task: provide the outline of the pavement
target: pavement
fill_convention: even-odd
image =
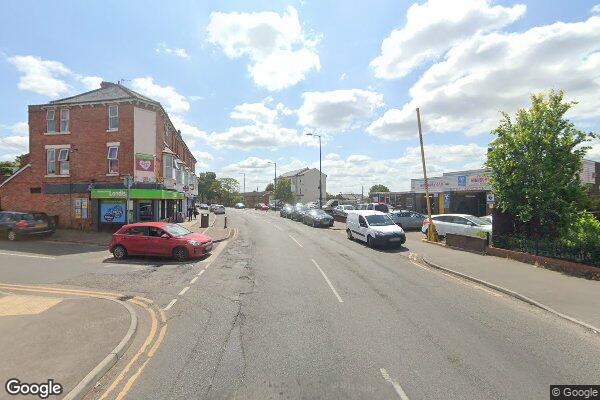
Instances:
[[[0,352],[2,359],[0,366],[0,381],[4,383],[11,378],[17,378],[22,382],[45,382],[50,378],[63,386],[63,395],[69,392],[99,363],[113,351],[127,333],[130,326],[130,315],[126,308],[114,301],[99,298],[71,296],[48,292],[29,292],[1,287],[0,302]],[[0,399],[14,398],[3,390],[0,393]]]
[[[200,215],[197,220],[185,221],[179,224],[194,232],[199,232],[210,236],[213,240],[213,242],[220,242],[229,238],[232,233],[231,227],[225,227],[225,220],[228,216],[222,214],[216,215],[210,212],[209,217],[209,226],[203,229],[200,225]]]

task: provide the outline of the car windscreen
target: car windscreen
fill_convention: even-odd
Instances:
[[[395,222],[398,222],[400,219],[400,213],[391,213],[387,215]]]
[[[383,204],[376,204],[374,207],[375,210],[378,211],[386,213],[390,212],[389,211],[389,209],[387,205]]]
[[[372,215],[368,216],[366,216],[367,223],[371,226],[380,226],[395,225],[393,221],[386,215]]]
[[[470,217],[466,217],[466,219],[478,225],[489,225],[493,224],[489,221],[478,217],[472,216],[468,216]]]
[[[344,210],[354,210],[355,208],[353,206],[349,205],[344,205],[346,206],[342,206]]]
[[[311,210],[310,214],[312,215],[319,216],[328,215],[325,211],[321,210]]]
[[[180,226],[171,224],[172,225],[166,225],[163,229],[170,234],[175,237],[177,237],[189,234],[192,231],[187,230],[187,229]]]

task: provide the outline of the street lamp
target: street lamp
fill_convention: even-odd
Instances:
[[[245,193],[246,192],[245,187],[245,173],[243,172],[239,173],[243,175],[243,193]]]
[[[276,162],[274,162],[268,161],[269,164],[273,164],[274,166],[274,187],[276,184],[277,175],[276,170]]]
[[[310,133],[306,133],[306,136],[311,136],[320,138],[319,139],[319,208],[322,208],[322,178],[321,153],[322,155],[321,146],[321,135]]]

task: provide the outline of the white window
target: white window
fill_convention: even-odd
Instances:
[[[174,156],[173,159],[173,174],[172,179],[176,179],[176,183],[180,183],[179,165]]]
[[[50,175],[55,175],[56,173],[56,150],[54,149],[48,149],[47,152],[47,174]]]
[[[113,105],[109,106],[109,130],[118,130],[119,125],[118,114],[118,106],[116,105]]]
[[[69,110],[67,109],[62,109],[60,112],[61,121],[60,128],[60,132],[69,132]]]
[[[111,146],[109,147],[108,148],[107,156],[108,162],[108,174],[118,174],[119,172],[119,168],[118,153],[119,147],[117,146]]]
[[[55,132],[55,110],[47,110],[46,120],[47,122],[47,127],[46,131],[47,133],[51,133]]]
[[[163,156],[163,177],[167,179],[172,179],[173,173],[173,161],[172,156],[166,154],[164,155]]]
[[[69,175],[70,171],[69,158],[69,154],[70,152],[68,148],[61,148],[63,149],[59,149],[58,158],[60,175]]]

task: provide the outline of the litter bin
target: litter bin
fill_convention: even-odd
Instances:
[[[205,213],[201,213],[201,217],[200,226],[203,228],[208,228],[209,224],[209,214]]]

